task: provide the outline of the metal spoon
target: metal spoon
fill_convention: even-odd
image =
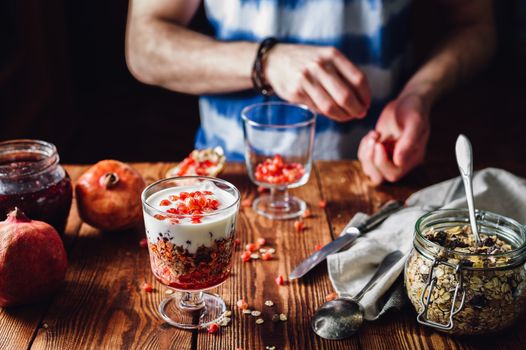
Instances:
[[[473,168],[473,162],[472,147],[468,138],[461,133],[457,139],[455,149],[457,162],[464,185],[469,212],[470,222],[473,234],[477,245],[480,245],[481,240],[478,231],[475,214],[475,208],[474,204],[472,180]]]
[[[398,250],[387,255],[382,261],[374,275],[358,294],[354,298],[342,297],[336,299],[325,303],[317,310],[311,322],[311,326],[315,333],[323,338],[332,340],[343,339],[355,334],[361,326],[363,322],[364,311],[362,306],[359,302],[363,296],[372,288],[376,285],[376,281],[386,273],[402,256],[401,252]]]

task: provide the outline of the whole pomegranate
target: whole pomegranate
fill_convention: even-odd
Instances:
[[[129,165],[115,160],[104,160],[97,163],[87,170],[78,180],[75,189],[77,203],[80,217],[88,224],[105,231],[116,231],[130,228],[137,224],[142,218],[141,193],[146,185],[141,175]]]
[[[0,306],[4,307],[29,303],[49,296],[59,288],[64,280],[67,267],[67,256],[61,238],[52,226],[42,221],[33,221],[26,217],[20,209],[16,208],[8,214],[6,221],[0,222]]]

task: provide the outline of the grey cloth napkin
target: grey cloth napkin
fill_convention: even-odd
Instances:
[[[404,263],[412,248],[415,223],[418,218],[429,211],[441,208],[467,208],[462,180],[458,177],[431,186],[416,192],[407,199],[405,208],[386,219],[380,226],[357,239],[349,249],[329,256],[327,260],[330,279],[338,295],[352,296],[357,294],[372,276],[381,260],[389,253],[398,249],[404,254],[404,258],[396,263],[360,301],[365,310],[365,320],[375,320],[389,309],[402,307],[406,299],[405,292],[402,281],[399,277],[403,273]],[[514,219],[523,224],[526,223],[526,180],[501,169],[488,168],[475,173],[473,180],[475,203],[477,209],[494,212]],[[368,216],[362,213],[357,213],[350,222],[358,224]]]

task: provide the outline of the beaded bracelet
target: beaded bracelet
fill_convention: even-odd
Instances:
[[[262,40],[258,48],[256,56],[252,69],[251,77],[254,88],[259,92],[265,96],[269,96],[273,94],[273,90],[266,80],[264,76],[264,62],[269,51],[278,43],[277,38],[269,37]]]

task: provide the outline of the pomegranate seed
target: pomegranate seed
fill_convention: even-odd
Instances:
[[[145,283],[142,285],[142,289],[146,292],[149,293],[153,292],[153,286],[149,283]]]
[[[215,323],[212,324],[208,327],[207,332],[210,334],[216,333],[219,329],[219,325]]]
[[[285,285],[285,281],[283,276],[281,275],[279,275],[279,276],[275,278],[275,280],[276,284],[281,286]]]
[[[265,261],[270,260],[271,260],[273,256],[272,255],[271,253],[267,252],[266,252],[261,255],[261,259]]]
[[[302,217],[305,218],[310,218],[311,216],[312,215],[310,210],[306,209],[303,214]]]
[[[263,186],[258,186],[257,188],[257,192],[259,193],[263,193],[268,190],[267,189],[267,188]]]
[[[242,243],[241,242],[239,239],[235,239],[234,241],[234,245],[237,246],[238,246]]]
[[[248,303],[243,299],[241,299],[237,301],[236,304],[239,309],[244,310],[248,308]]]
[[[325,200],[320,200],[319,203],[319,207],[321,208],[325,208],[327,205],[327,201]]]
[[[165,199],[160,202],[160,206],[167,206],[171,205],[171,202],[168,200]]]
[[[314,251],[318,251],[321,250],[323,246],[321,244],[317,244],[318,245],[315,245],[314,249],[316,250]]]
[[[337,293],[333,292],[325,296],[326,301],[331,301],[337,298],[338,297]]]
[[[156,214],[155,213],[154,218],[161,221],[166,219],[166,217],[162,215],[158,214]]]
[[[302,221],[295,221],[294,223],[294,227],[297,231],[301,231],[305,229],[304,224]]]
[[[264,238],[258,238],[256,242],[258,246],[259,247],[264,246],[266,243],[266,239]]]
[[[252,252],[256,251],[258,248],[256,244],[254,243],[250,243],[245,246],[245,248],[246,250]]]
[[[253,254],[249,251],[244,251],[246,252],[243,252],[241,256],[241,260],[244,262],[247,262],[251,260],[251,254]]]
[[[146,238],[144,238],[139,241],[139,246],[142,248],[146,248],[148,246],[148,242]]]
[[[252,199],[248,198],[246,199],[245,199],[241,202],[241,206],[244,207],[250,207],[252,204]]]

